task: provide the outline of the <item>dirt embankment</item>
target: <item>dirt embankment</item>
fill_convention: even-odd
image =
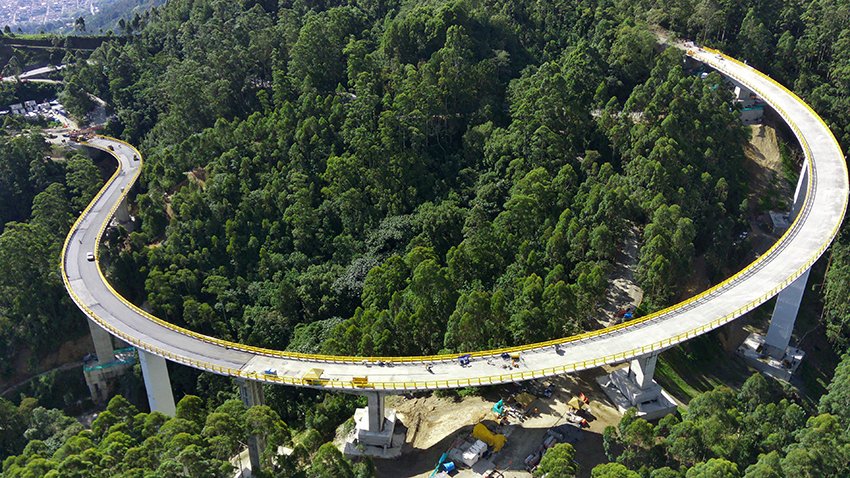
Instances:
[[[628,230],[624,239],[622,247],[618,252],[614,260],[608,279],[609,285],[605,294],[605,298],[598,307],[597,322],[600,327],[607,327],[615,324],[624,319],[616,317],[617,312],[631,306],[635,308],[641,304],[644,295],[643,291],[636,282],[635,276],[639,255],[639,243],[641,232],[635,225],[631,225]]]
[[[794,195],[795,184],[787,178],[784,168],[780,145],[783,140],[777,133],[776,129],[769,124],[751,126],[751,140],[745,147],[745,159],[744,168],[748,175],[749,189],[747,218],[750,225],[750,241],[755,251],[763,251],[778,238],[777,231],[773,231],[771,219],[768,211],[788,211]]]
[[[751,139],[745,147],[746,160],[744,167],[750,178],[750,208],[756,207],[759,203],[758,198],[773,195],[777,195],[790,200],[794,192],[792,184],[784,178],[782,159],[780,149],[780,141],[774,128],[769,125],[752,125],[751,130]]]

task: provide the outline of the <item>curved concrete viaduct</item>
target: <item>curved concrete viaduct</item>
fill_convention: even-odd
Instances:
[[[471,361],[465,367],[458,364],[460,354],[416,357],[348,357],[299,354],[255,348],[208,337],[165,323],[128,302],[109,285],[96,261],[86,260],[87,252],[97,253],[101,236],[117,210],[126,214],[125,197],[141,172],[141,156],[135,148],[118,140],[102,137],[93,138],[85,145],[112,153],[120,167],[72,227],[63,249],[61,263],[65,285],[73,300],[95,324],[139,349],[152,409],[173,410],[164,359],[243,380],[243,395],[250,404],[262,399],[255,382],[292,385],[376,395],[408,391],[499,384],[574,372],[603,365],[638,359],[638,368],[661,350],[724,325],[770,299],[800,278],[803,286],[810,266],[822,255],[835,236],[844,217],[848,199],[848,177],[845,158],[834,136],[819,116],[796,95],[758,71],[714,50],[688,50],[688,55],[711,66],[725,76],[757,93],[786,120],[802,146],[806,158],[795,204],[795,218],[784,235],[768,251],[738,273],[705,292],[662,311],[617,326],[576,336],[507,349],[471,353]],[[522,353],[517,368],[504,369],[502,353]],[[639,385],[652,375],[654,363],[637,375]],[[383,415],[381,402],[369,403]]]

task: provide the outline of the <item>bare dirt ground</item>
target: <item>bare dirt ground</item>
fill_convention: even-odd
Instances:
[[[795,185],[790,183],[784,176],[782,161],[779,144],[780,140],[774,127],[768,124],[750,126],[751,138],[745,149],[746,161],[743,168],[749,173],[750,193],[751,203],[758,203],[757,198],[772,193],[789,201],[793,197]]]
[[[616,311],[629,306],[637,307],[643,301],[643,291],[637,284],[634,277],[638,259],[640,232],[636,226],[632,225],[627,233],[622,249],[618,252],[608,278],[609,286],[604,300],[598,309],[600,327],[606,327],[614,324],[623,319],[615,318]]]
[[[531,406],[539,409],[539,414],[524,421],[497,428],[494,421],[495,415],[491,410],[495,402],[517,389],[513,386],[497,387],[486,391],[483,397],[476,396],[457,400],[436,397],[432,395],[408,399],[400,397],[388,399],[387,408],[395,408],[401,421],[408,427],[407,440],[402,457],[395,460],[375,460],[379,478],[428,478],[441,454],[449,449],[456,439],[470,434],[473,426],[483,420],[494,432],[505,434],[509,440],[506,447],[490,459],[506,478],[528,478],[532,475],[525,470],[523,462],[526,456],[535,451],[543,440],[548,429],[565,423],[563,417],[568,408],[567,402],[575,395],[583,391],[590,399],[590,412],[594,418],[590,423],[590,427],[581,432],[581,439],[575,446],[581,471],[579,476],[588,476],[593,466],[607,461],[602,445],[602,433],[605,427],[619,423],[620,416],[597,386],[593,378],[602,372],[598,369],[573,376],[565,376],[554,379],[555,392],[551,398],[539,398]],[[462,478],[481,476],[467,468],[455,476]]]
[[[782,167],[779,146],[776,131],[772,126],[766,125],[754,125],[750,127],[752,134],[749,144],[745,146],[745,153],[750,164],[747,165],[749,172],[754,173],[755,178],[760,180],[762,185],[766,184],[770,184],[769,180],[774,176],[781,173]]]
[[[769,225],[770,219],[765,209],[786,210],[793,197],[795,185],[790,183],[784,176],[779,144],[780,140],[775,129],[769,124],[751,126],[751,140],[745,147],[745,160],[744,167],[747,173],[750,189],[748,197],[749,208],[748,213],[748,218],[751,225],[751,241],[756,251],[762,251],[775,241],[772,229]]]

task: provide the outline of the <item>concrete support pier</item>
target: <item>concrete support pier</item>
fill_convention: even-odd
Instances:
[[[241,379],[237,379],[237,383],[239,387],[240,396],[245,406],[248,408],[265,404],[263,388],[261,383],[254,381]],[[253,472],[261,469],[261,454],[265,446],[262,438],[256,435],[250,435],[248,441],[248,448],[250,465]]]
[[[169,376],[165,359],[161,357],[139,349],[138,352],[147,394],[151,411],[158,411],[173,417],[176,411],[173,393],[171,389]]]
[[[737,350],[737,354],[744,358],[749,365],[764,373],[789,382],[805,356],[804,351],[789,345],[799,309],[806,286],[810,270],[806,271],[778,294],[768,330],[766,336],[752,332]],[[803,164],[795,191],[792,206],[788,218],[792,223],[802,209],[808,192],[808,157]]]
[[[658,354],[651,355],[632,360],[629,367],[629,376],[633,383],[634,383],[642,390],[648,389],[654,385],[654,372],[657,364]]]
[[[659,385],[653,379],[659,353],[658,352],[631,360],[629,366],[615,370],[609,374],[597,377],[597,381],[611,400],[618,408],[621,413],[630,408],[636,408],[640,417],[649,420],[659,418],[676,410],[677,406],[672,397]]]
[[[384,430],[385,420],[385,395],[379,392],[367,394],[367,410],[368,414],[367,427],[367,431],[374,433],[380,433]]]
[[[790,341],[799,309],[806,286],[810,270],[808,270],[778,294],[765,343],[767,353],[774,358],[781,359],[784,355]]]
[[[115,214],[115,218],[122,224],[129,223],[130,219],[128,204],[126,196],[119,204],[118,208],[116,210]]]
[[[737,352],[742,357],[752,366],[762,372],[782,380],[789,381],[798,368],[805,355],[804,351],[789,345],[792,335],[796,319],[805,289],[810,270],[808,270],[778,294],[766,337],[757,333],[751,333],[743,343],[738,347]]]
[[[99,364],[105,364],[114,361],[114,348],[111,334],[90,319],[87,319],[92,339]]]
[[[83,366],[83,371],[91,396],[92,402],[102,404],[108,401],[115,378],[119,377],[132,367],[134,360],[130,360],[129,355],[135,356],[135,354],[129,354],[124,350],[116,351],[112,339],[112,335],[90,319],[88,319],[89,329],[97,360],[86,360]]]
[[[394,458],[400,456],[402,446],[405,440],[406,430],[396,430],[397,420],[395,410],[385,410],[385,400],[386,392],[363,392],[367,399],[367,407],[357,409],[354,416],[355,424],[355,429],[346,440],[345,449],[345,454],[357,456],[363,455],[381,458]]]

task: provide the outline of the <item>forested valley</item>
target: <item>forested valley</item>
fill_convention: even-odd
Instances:
[[[598,313],[614,260],[627,237],[638,233],[637,281],[647,295],[638,313],[648,313],[683,299],[685,278],[700,260],[713,284],[744,265],[750,244],[735,240],[747,227],[747,178],[742,166],[748,133],[731,104],[732,94],[716,72],[703,79],[684,70],[682,51],[659,44],[659,34],[688,38],[728,51],[788,85],[823,115],[846,150],[850,141],[850,7],[848,0],[682,1],[372,0],[173,0],[133,19],[127,42],[108,42],[66,70],[62,100],[71,113],[82,118],[92,106],[91,92],[116,111],[105,131],[140,147],[145,163],[132,213],[141,220],[138,231],[111,235],[102,256],[115,289],[161,318],[207,335],[280,350],[347,355],[415,355],[476,350],[552,339],[599,327]],[[97,427],[84,431],[33,402],[0,403],[1,430],[39,430],[20,434],[2,432],[3,476],[226,476],[227,460],[246,438],[245,421],[268,432],[268,443],[302,448],[291,461],[281,461],[275,476],[372,476],[368,463],[352,464],[323,445],[357,405],[354,398],[279,387],[266,391],[270,409],[241,410],[229,380],[183,369],[172,371],[176,391],[187,396],[174,419],[139,412],[117,397]],[[817,410],[756,377],[743,390],[708,392],[681,415],[653,425],[627,415],[619,427],[605,434],[612,463],[592,476],[745,476],[841,476],[847,465],[846,378],[837,379]],[[0,140],[0,354],[6,367],[20,346],[50,346],[86,325],[65,293],[56,264],[69,225],[103,182],[93,161],[82,156],[62,164],[46,160],[47,147],[36,134]],[[835,244],[822,292],[828,337],[840,355],[850,343],[850,245],[846,233]]]
[[[542,12],[499,13],[508,5],[435,4],[270,8],[266,5],[176,2],[158,11],[133,44],[106,46],[70,74],[66,95],[89,90],[117,106],[115,133],[141,145],[148,158],[138,203],[142,230],[112,243],[111,274],[124,292],[164,319],[204,333],[266,347],[339,354],[412,355],[519,344],[572,334],[592,327],[597,304],[607,284],[609,264],[631,223],[646,227],[638,272],[652,309],[677,298],[679,278],[696,255],[704,255],[717,275],[727,263],[733,234],[742,227],[740,213],[746,187],[740,172],[744,134],[719,75],[703,80],[683,73],[681,53],[657,49],[655,37],[642,22],[605,23],[606,7],[577,9],[573,18],[546,19]],[[521,19],[543,16],[531,35]]]

